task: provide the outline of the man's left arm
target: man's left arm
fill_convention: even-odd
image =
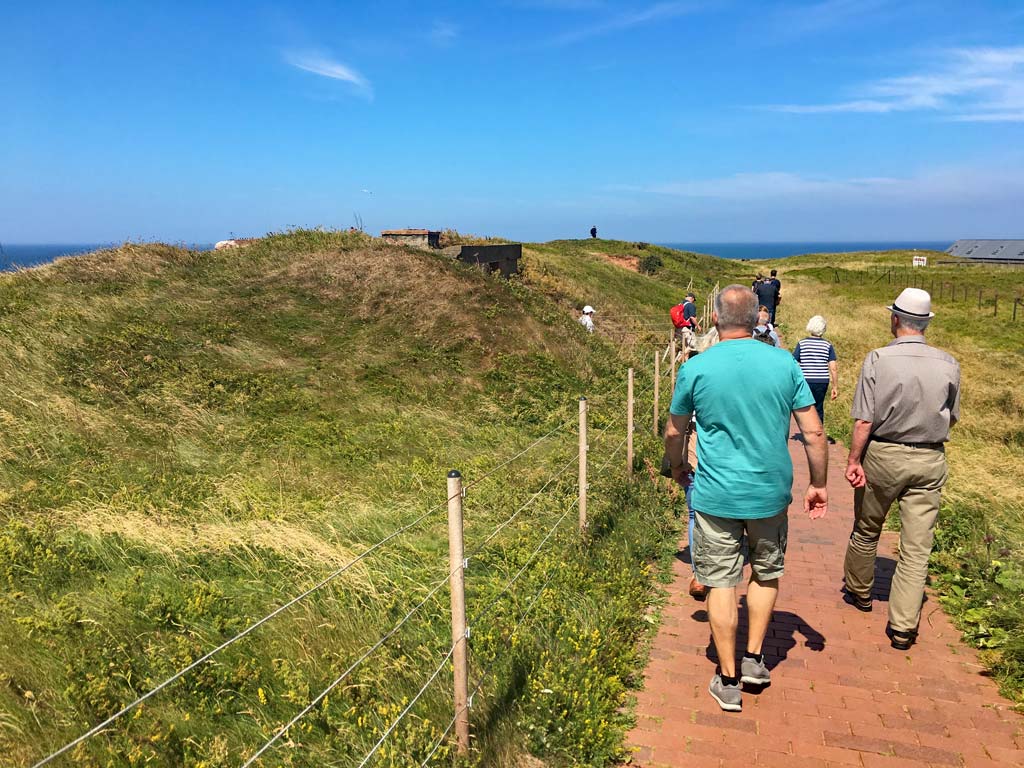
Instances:
[[[827,487],[827,469],[828,461],[826,435],[813,404],[792,411],[802,435],[809,469],[810,481],[804,500],[804,510],[812,520],[825,516],[828,506]]]

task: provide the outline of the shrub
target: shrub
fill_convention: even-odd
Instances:
[[[641,273],[649,275],[653,274],[663,266],[663,261],[660,255],[653,253],[646,253],[639,259],[638,268]]]

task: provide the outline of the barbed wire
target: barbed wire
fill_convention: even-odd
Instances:
[[[502,469],[520,458],[537,446],[551,437],[557,432],[577,420],[572,417],[570,417],[543,436],[537,439],[513,456],[487,471],[484,475],[475,479],[471,482],[464,484],[463,488],[467,489],[481,483]]]

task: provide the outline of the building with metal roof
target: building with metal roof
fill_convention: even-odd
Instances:
[[[946,252],[951,255],[968,258],[977,261],[997,263],[1019,263],[1024,266],[1024,239],[1014,240],[982,239],[962,239],[955,242]]]

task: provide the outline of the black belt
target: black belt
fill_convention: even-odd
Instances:
[[[871,435],[869,440],[876,442],[899,445],[919,449],[944,450],[944,444],[941,442],[934,442],[920,443],[892,440],[875,435]]]

